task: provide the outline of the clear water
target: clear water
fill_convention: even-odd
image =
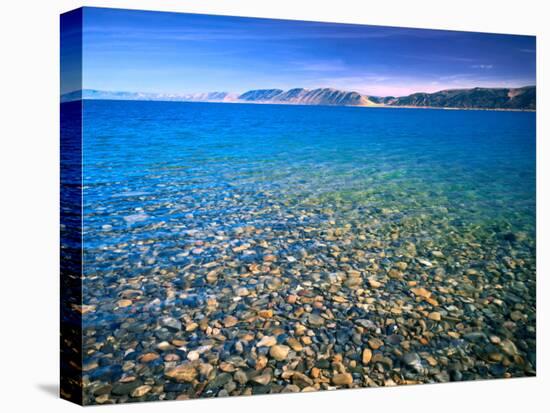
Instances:
[[[503,225],[514,231],[525,231],[534,237],[535,219],[535,113],[509,112],[399,109],[199,103],[84,101],[84,211],[85,243],[89,251],[126,241],[153,239],[171,244],[174,234],[190,228],[228,230],[235,226],[289,224],[300,217],[284,218],[284,213],[325,207],[335,209],[336,217],[344,219],[350,212],[360,220],[362,211],[392,210],[387,219],[402,219],[413,216],[429,216],[446,210],[447,219],[459,225]],[[322,224],[323,214],[308,217],[309,222]],[[104,225],[112,225],[112,231],[101,230]]]
[[[329,301],[340,291],[326,285],[324,276],[355,268],[384,280],[396,261],[408,261],[406,280],[390,280],[372,296],[389,309],[366,314],[363,305],[354,306],[354,289],[344,290],[347,304],[330,307],[343,331],[328,329],[318,336],[337,341],[350,332],[350,319],[370,317],[383,323],[385,311],[414,301],[408,282],[415,281],[438,293],[439,311],[453,315],[444,328],[479,331],[513,338],[531,367],[535,365],[534,315],[535,307],[535,113],[515,112],[403,109],[128,101],[85,101],[83,142],[84,302],[97,308],[84,316],[84,364],[98,360],[100,367],[88,373],[87,382],[115,382],[123,375],[121,367],[130,355],[127,350],[156,351],[159,316],[222,319],[226,313],[239,313],[272,299],[281,327],[290,333],[294,321],[281,297],[299,290],[298,286],[315,289]],[[465,367],[464,379],[525,375],[530,368],[524,364],[486,365],[486,352],[493,350],[450,339],[442,329],[440,336],[419,348],[432,354],[459,348],[475,360],[475,368]],[[267,276],[243,277],[251,264],[263,264],[263,243],[275,254],[284,284],[275,295],[261,292]],[[233,302],[237,286],[258,290],[258,299],[244,300],[237,308]],[[175,334],[194,349],[210,339],[198,332]],[[529,320],[513,331],[507,328],[511,311],[520,308]],[[134,373],[164,383],[162,368],[153,364]],[[211,283],[204,279],[207,265],[223,266],[227,274]],[[400,334],[414,338],[414,316],[399,323]],[[126,290],[138,290],[129,307],[119,307]],[[209,351],[227,357],[230,341]],[[220,307],[208,311],[204,297],[215,297]],[[472,268],[482,275],[472,281],[466,270]],[[434,374],[419,381],[442,380]],[[434,258],[433,251],[443,252],[445,259]],[[358,250],[366,260],[354,262]],[[345,340],[341,351],[351,351]],[[498,299],[505,304],[490,305]]]

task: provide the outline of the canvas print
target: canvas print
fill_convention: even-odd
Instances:
[[[533,36],[96,8],[82,8],[61,15],[61,397],[85,405],[302,392],[523,377],[536,375],[536,40]]]

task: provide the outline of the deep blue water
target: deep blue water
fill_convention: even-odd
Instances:
[[[427,214],[442,208],[446,209],[450,220],[458,220],[461,224],[496,223],[533,233],[535,221],[535,113],[514,112],[402,109],[197,103],[121,101],[84,101],[84,226],[86,246],[98,246],[133,239],[172,237],[175,224],[179,229],[215,226],[226,229],[259,220],[277,221],[283,212],[272,207],[284,205],[288,207],[318,205],[336,207],[343,213],[348,210],[392,208],[404,215]],[[102,230],[103,225],[112,225],[113,231]]]

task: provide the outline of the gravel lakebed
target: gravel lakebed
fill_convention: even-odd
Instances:
[[[182,212],[183,226],[147,220],[159,206],[146,208],[120,225],[120,231],[143,233],[169,228],[160,242],[148,237],[86,250],[88,261],[94,260],[97,271],[84,277],[84,391],[86,404],[96,404],[309,391],[528,376],[536,373],[534,240],[525,233],[484,225],[467,225],[453,218],[444,207],[425,213],[405,214],[394,208],[366,208],[347,201],[336,201],[337,208],[326,207],[326,202],[270,203],[270,193],[263,193],[261,205],[240,195],[226,198],[224,222],[208,220],[196,212]],[[102,235],[116,238],[117,227],[105,226]]]

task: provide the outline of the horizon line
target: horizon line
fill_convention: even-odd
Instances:
[[[387,98],[398,98],[410,96],[416,94],[433,94],[448,91],[484,89],[520,89],[532,87],[536,88],[536,83],[519,86],[480,86],[447,88],[439,89],[433,92],[418,91],[403,95],[381,95],[364,93],[351,89],[341,89],[330,86],[316,87],[312,88],[298,87],[285,88],[275,87],[269,87],[249,89],[243,92],[235,92],[227,90],[214,90],[198,92],[152,92],[121,90],[114,90],[90,88],[82,88],[63,93],[59,93],[61,97],[79,92],[90,91],[109,93],[122,93],[148,95],[153,95],[169,97],[182,97],[194,95],[217,93],[224,93],[230,95],[240,96],[248,92],[264,90],[281,90],[285,92],[296,89],[301,89],[310,91],[317,90],[327,89],[345,92],[356,93],[364,97]]]

